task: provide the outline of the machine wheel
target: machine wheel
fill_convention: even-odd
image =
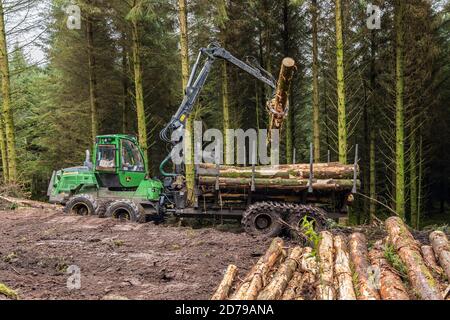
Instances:
[[[261,235],[269,237],[276,237],[283,231],[283,224],[282,220],[285,214],[285,209],[281,203],[269,202],[260,202],[252,205],[247,209],[243,216],[241,223],[245,231],[249,234],[257,236]]]
[[[323,209],[316,207],[306,205],[302,205],[294,204],[290,210],[287,217],[287,222],[289,226],[288,232],[291,239],[304,243],[309,243],[310,241],[307,235],[303,234],[305,230],[302,230],[302,221],[306,218],[309,222],[313,222],[314,231],[317,233],[326,229],[327,222],[327,218],[326,213]]]
[[[144,217],[145,217],[142,206],[138,204],[131,200],[117,200],[110,203],[106,211],[106,217],[113,217],[111,218],[127,221],[137,222],[141,222]]]
[[[65,206],[64,211],[65,213],[70,214],[82,215],[83,216],[94,215],[97,209],[98,205],[97,201],[92,195],[86,194],[79,194],[81,195],[76,195],[69,199],[69,200]]]
[[[106,217],[106,213],[107,209],[114,200],[107,200],[105,201],[101,201],[103,202],[99,203],[98,207],[95,213],[95,214],[99,216],[97,217],[104,218]]]

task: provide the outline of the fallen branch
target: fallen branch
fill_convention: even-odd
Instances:
[[[47,203],[30,200],[13,198],[12,197],[0,196],[0,200],[2,200],[13,205],[25,207],[29,207],[39,209],[55,209],[56,207],[55,205],[47,204]]]

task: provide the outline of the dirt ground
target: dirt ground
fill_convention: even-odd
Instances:
[[[228,265],[232,263],[238,266],[242,277],[264,252],[270,240],[253,238],[243,233],[239,234],[224,232],[211,228],[195,230],[190,228],[156,225],[152,223],[136,224],[92,217],[66,216],[61,210],[47,209],[19,208],[13,211],[0,211],[0,281],[18,293],[20,299],[198,299],[209,299]],[[69,290],[67,284],[69,279],[68,268],[73,265],[80,268],[81,276],[81,289]]]

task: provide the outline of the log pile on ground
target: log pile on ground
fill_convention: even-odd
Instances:
[[[212,299],[219,300],[378,300],[449,300],[449,285],[450,249],[447,235],[440,231],[433,231],[429,237],[431,245],[418,243],[402,220],[396,217],[391,217],[385,221],[385,228],[388,236],[383,239],[369,242],[364,234],[358,232],[347,235],[338,232],[322,231],[317,248],[302,247],[286,243],[280,238],[274,239],[268,250],[246,276],[241,280],[236,266],[230,266]]]

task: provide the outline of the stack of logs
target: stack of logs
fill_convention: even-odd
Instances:
[[[198,183],[201,186],[216,186],[218,183],[218,188],[250,188],[253,182],[256,189],[274,189],[281,190],[285,189],[292,190],[304,190],[308,188],[310,181],[310,164],[302,164],[280,165],[275,167],[269,166],[244,167],[230,166],[222,166],[218,167],[214,164],[200,164],[197,169]],[[320,163],[313,165],[313,169],[312,186],[314,190],[327,191],[334,191],[351,190],[353,186],[354,171],[355,167],[352,165],[345,165],[338,163]]]
[[[279,238],[274,239],[267,251],[244,278],[237,280],[238,271],[235,265],[229,266],[222,281],[213,296],[212,300],[364,300],[436,300],[449,299],[449,288],[444,279],[450,279],[450,246],[446,234],[440,231],[434,231],[429,235],[431,246],[421,246],[414,238],[402,220],[396,217],[390,217],[385,224],[388,235],[386,239],[376,241],[368,250],[368,241],[363,233],[354,233],[347,237],[343,235],[334,235],[328,231],[321,232],[317,249],[296,247],[287,249],[283,240]],[[396,258],[406,271],[407,275],[401,273],[392,265]],[[386,246],[392,249],[387,250]]]

